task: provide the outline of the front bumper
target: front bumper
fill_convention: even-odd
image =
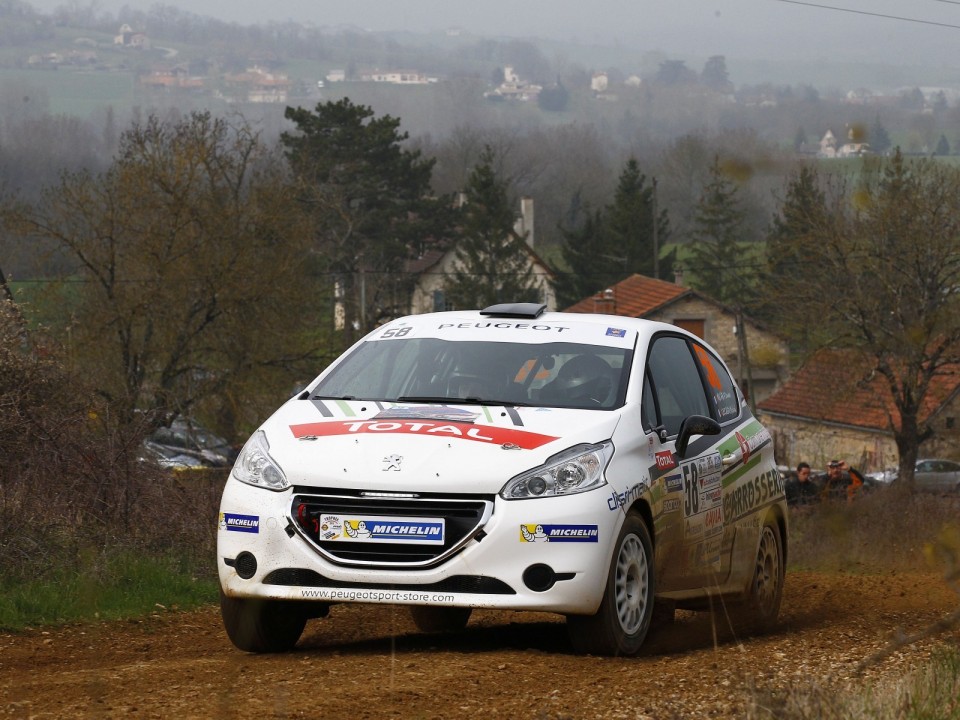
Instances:
[[[292,502],[296,491],[271,492],[229,478],[221,502],[217,544],[219,580],[226,595],[237,597],[282,599],[330,603],[339,602],[451,606],[545,611],[574,614],[593,614],[599,607],[608,573],[613,545],[624,516],[619,508],[611,509],[609,486],[565,497],[509,501],[491,496],[492,508],[475,532],[453,552],[427,567],[389,565],[393,560],[355,564],[324,552],[298,524]]]

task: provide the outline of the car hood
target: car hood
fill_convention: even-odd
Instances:
[[[365,401],[290,400],[262,426],[270,446],[269,451],[292,485],[394,491],[477,493],[497,493],[509,478],[539,465],[554,454],[578,444],[600,442],[611,438],[621,412],[527,407],[391,404]]]

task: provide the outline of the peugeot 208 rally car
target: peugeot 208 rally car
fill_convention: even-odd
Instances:
[[[514,304],[473,311],[435,313],[399,318],[371,332],[280,408],[247,440],[222,494],[217,544],[222,616],[228,636],[239,649],[256,652],[284,651],[296,645],[308,618],[324,616],[332,603],[406,604],[423,631],[464,627],[474,607],[563,613],[574,649],[595,654],[632,654],[639,649],[653,620],[669,618],[674,608],[724,608],[723,618],[744,616],[760,627],[774,622],[780,607],[787,547],[787,514],[782,482],[774,462],[770,435],[752,414],[724,363],[707,343],[675,326],[625,317],[545,312],[542,305]]]

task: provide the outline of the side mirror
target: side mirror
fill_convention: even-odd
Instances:
[[[691,415],[684,419],[681,424],[675,446],[675,451],[678,457],[683,459],[685,455],[687,447],[692,436],[697,435],[718,435],[721,431],[720,425],[713,419],[700,415]]]

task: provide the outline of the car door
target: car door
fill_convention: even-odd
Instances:
[[[733,534],[724,522],[721,444],[734,433],[742,414],[738,391],[722,363],[713,353],[686,336],[665,333],[652,338],[648,354],[644,381],[643,422],[653,448],[654,466],[651,471],[654,496],[659,498],[657,560],[661,589],[665,591],[701,587],[706,583],[714,584],[729,574]],[[681,457],[677,454],[677,440],[684,420],[692,416],[701,416],[715,420],[723,431],[717,436],[696,436]]]

